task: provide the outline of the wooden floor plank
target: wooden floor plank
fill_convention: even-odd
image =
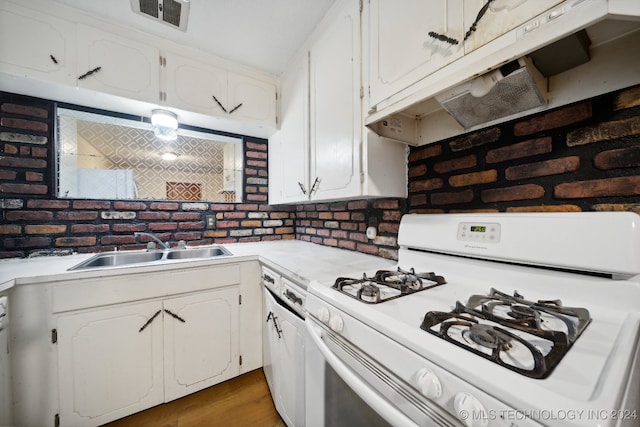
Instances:
[[[141,412],[105,425],[104,427],[222,427],[232,426],[243,427],[286,427],[274,407],[262,369],[258,369],[222,383],[185,397]]]

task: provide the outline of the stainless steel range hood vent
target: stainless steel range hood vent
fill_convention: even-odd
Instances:
[[[455,87],[435,97],[437,100],[452,117],[466,129],[504,117],[545,106],[547,102],[546,97],[545,80],[534,66],[522,58],[483,75],[471,81]]]
[[[162,22],[182,31],[186,31],[190,2],[187,0],[131,0],[132,8],[134,12],[153,19]]]

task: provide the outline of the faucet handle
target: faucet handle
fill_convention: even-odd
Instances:
[[[178,248],[181,249],[186,249],[186,241],[184,240],[179,240],[178,243]]]
[[[156,243],[152,241],[151,241],[147,243],[147,250],[155,250],[156,248]]]

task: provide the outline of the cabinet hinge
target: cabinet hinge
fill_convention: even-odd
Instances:
[[[360,99],[363,99],[364,97],[364,88],[362,85],[360,88]]]
[[[243,361],[242,356],[241,354],[239,357],[239,365],[242,366]]]
[[[239,305],[243,304],[242,303],[242,295],[239,295]]]
[[[51,334],[51,341],[53,344],[57,343],[57,329],[52,329]]]
[[[60,418],[59,414],[55,414],[54,419],[54,427],[59,427],[60,425]]]
[[[362,185],[365,181],[365,174],[362,172],[360,172],[360,182]]]

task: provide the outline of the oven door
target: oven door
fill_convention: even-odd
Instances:
[[[305,322],[308,332],[306,359],[306,427],[344,426],[353,427],[363,426],[372,427],[383,426],[406,427],[429,426],[453,426],[452,420],[428,407],[420,396],[405,383],[371,358],[334,333],[311,316],[307,316]]]

